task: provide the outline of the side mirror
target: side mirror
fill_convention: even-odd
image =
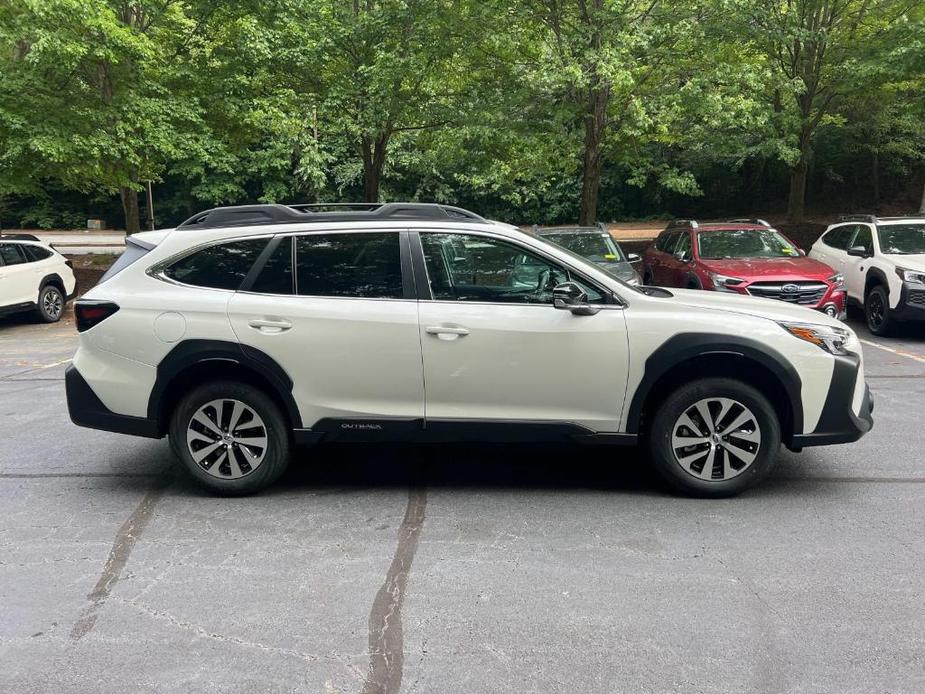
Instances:
[[[867,249],[863,246],[853,246],[847,250],[847,255],[864,258],[871,256]]]
[[[553,292],[553,304],[554,308],[562,310],[569,310],[575,315],[595,315],[600,309],[589,304],[586,292],[577,284],[573,282],[565,282],[554,287]]]
[[[687,252],[681,251],[674,254],[674,255],[677,260],[681,262],[690,262],[690,257]]]
[[[642,260],[640,255],[635,253],[630,253],[627,255],[627,259],[629,263],[637,263],[641,261]]]

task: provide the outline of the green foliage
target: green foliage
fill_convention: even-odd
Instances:
[[[925,5],[899,0],[429,0],[244,0],[232,4],[203,0],[6,0],[0,3],[0,197],[13,217],[36,224],[63,224],[90,216],[139,218],[131,202],[149,179],[155,182],[159,221],[176,222],[204,206],[255,201],[393,199],[435,200],[468,205],[509,221],[557,221],[663,213],[745,213],[780,207],[789,187],[792,213],[795,187],[834,206],[861,197],[874,205],[925,171]]]

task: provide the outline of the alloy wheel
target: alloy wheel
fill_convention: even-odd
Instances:
[[[264,422],[254,409],[239,400],[231,399],[218,399],[206,403],[193,414],[187,426],[187,446],[194,462],[210,475],[220,479],[237,479],[250,474],[264,462],[268,445],[268,433]]]
[[[50,290],[43,295],[42,306],[45,313],[49,318],[57,319],[61,314],[63,306],[63,300],[61,295],[58,291]]]
[[[885,309],[883,300],[881,296],[878,292],[873,292],[868,296],[867,314],[870,327],[877,330],[883,323]]]
[[[761,431],[755,415],[741,402],[728,398],[717,397],[701,399],[685,410],[677,419],[672,430],[671,448],[676,461],[686,472],[699,479],[707,481],[724,481],[735,477],[746,471],[757,458],[761,442]]]

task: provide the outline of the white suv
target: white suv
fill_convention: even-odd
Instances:
[[[54,250],[33,237],[0,236],[0,315],[32,310],[40,321],[55,322],[61,318],[65,304],[76,294],[76,283],[70,262]]]
[[[838,223],[829,226],[824,234],[813,244],[809,255],[826,263],[843,275],[849,301],[861,306],[864,310],[868,327],[875,335],[886,335],[894,328],[897,322],[911,320],[925,320],[925,217],[876,217],[869,215],[843,216]]]
[[[78,425],[149,437],[169,436],[174,452],[197,479],[218,493],[242,495],[275,481],[288,463],[292,444],[339,440],[567,440],[625,445],[646,441],[657,469],[675,488],[699,496],[724,496],[740,492],[769,473],[782,442],[790,448],[855,441],[872,426],[871,403],[856,335],[835,319],[782,302],[690,290],[631,287],[583,258],[532,235],[454,207],[392,202],[362,207],[260,205],[209,210],[170,230],[135,234],[117,265],[75,307],[81,342],[66,378],[70,417]]]

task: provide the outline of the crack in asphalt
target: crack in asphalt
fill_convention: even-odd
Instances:
[[[168,484],[168,480],[161,480],[158,484],[149,490],[133,512],[117,532],[114,542],[100,576],[94,588],[87,597],[90,602],[83,610],[80,617],[71,630],[70,637],[75,640],[79,640],[92,630],[96,622],[99,611],[105,603],[115,585],[119,580],[137,540],[145,529],[153,514],[155,507],[162,496]]]
[[[401,613],[407,582],[425,519],[426,493],[424,489],[411,488],[404,517],[398,532],[398,542],[394,556],[384,581],[374,600],[368,621],[369,629],[368,645],[369,667],[361,694],[397,694],[401,685],[404,655]]]

